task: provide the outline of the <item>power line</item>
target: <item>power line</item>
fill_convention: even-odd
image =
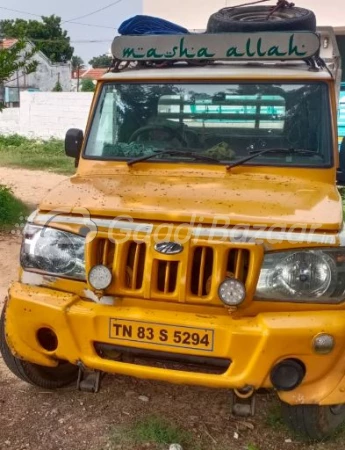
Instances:
[[[84,18],[85,18],[98,13],[118,4],[124,0],[118,0],[108,5],[91,12],[87,14],[80,16],[67,20],[66,20],[62,23],[69,22],[73,22],[74,20],[78,20]]]
[[[28,12],[18,10],[5,7],[0,6],[0,9],[7,10],[12,12],[16,12],[21,14],[25,14],[38,17],[42,18],[41,17],[43,16],[36,14],[35,14]]]
[[[94,27],[107,29],[111,29],[115,31],[117,31],[118,30],[113,27],[95,24],[89,24],[77,22],[70,20],[68,21],[66,21],[62,22],[62,24],[67,22],[67,23],[80,25],[90,27]],[[1,9],[9,11],[14,12],[21,14],[24,14],[36,17],[42,18],[42,15],[40,15],[32,13],[25,11],[18,10],[0,6],[0,10]],[[119,0],[121,1],[123,0]]]
[[[28,41],[34,43],[65,43],[66,41],[62,39],[44,39],[28,38]],[[72,44],[76,44],[76,43],[80,44],[89,43],[102,43],[111,41],[111,37],[110,39],[104,39],[96,40],[98,39],[90,40],[73,40],[69,42]],[[17,39],[17,37],[8,37],[8,39]]]
[[[91,27],[95,27],[107,29],[110,29],[114,31],[117,31],[117,29],[113,27],[109,26],[100,25],[92,24],[88,24],[72,21],[74,22],[68,22],[68,23],[80,25],[85,26]]]

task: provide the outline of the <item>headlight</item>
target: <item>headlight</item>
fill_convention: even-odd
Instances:
[[[85,262],[84,258],[85,238],[68,232],[58,230],[51,228],[28,224],[25,228],[24,233],[24,238],[21,250],[21,254],[20,258],[23,269],[43,273],[82,280],[85,280]]]
[[[345,299],[345,249],[324,249],[298,250],[283,252],[274,252],[266,254],[264,260],[257,287],[255,298],[260,299],[300,302],[333,303],[338,303]]]

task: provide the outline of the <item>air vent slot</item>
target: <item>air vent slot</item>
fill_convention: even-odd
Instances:
[[[201,247],[201,246],[194,249],[192,266],[191,279],[191,292],[199,297],[203,297],[208,295],[210,291],[214,260],[214,253],[212,247]]]
[[[94,265],[102,265],[106,266],[110,269],[112,269],[115,253],[115,243],[106,238],[97,238],[95,244],[95,261]]]
[[[144,270],[145,266],[146,248],[146,243],[141,243],[131,242],[128,249],[126,268],[126,287],[135,290],[141,289],[143,284]]]
[[[249,267],[250,253],[247,249],[231,249],[228,254],[227,269],[227,275],[235,278],[245,283],[247,279]]]
[[[163,261],[159,260],[157,263],[157,271],[158,269],[157,278],[157,290],[165,294],[173,293],[176,289],[179,262],[175,261]]]

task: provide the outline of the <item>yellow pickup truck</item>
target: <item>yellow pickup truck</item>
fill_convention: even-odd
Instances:
[[[1,320],[1,351],[8,368],[22,379],[37,386],[54,389],[75,382],[80,390],[98,392],[103,372],[232,390],[232,413],[243,415],[253,414],[255,393],[261,388],[274,389],[281,400],[284,417],[294,429],[313,439],[324,439],[345,420],[345,240],[341,199],[336,186],[337,173],[342,179],[338,161],[337,110],[340,73],[336,44],[331,28],[312,31],[270,31],[158,36],[122,36],[115,38],[112,49],[115,62],[109,72],[98,82],[86,132],[74,129],[67,131],[66,154],[76,159],[77,173],[50,192],[30,218],[25,228],[21,252],[19,280],[11,285]]]

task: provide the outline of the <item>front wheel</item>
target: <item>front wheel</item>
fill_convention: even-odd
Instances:
[[[291,405],[282,402],[282,416],[287,425],[298,434],[305,437],[310,440],[315,441],[319,441],[329,438],[345,421],[345,405],[320,406],[318,405]]]
[[[3,309],[0,320],[0,352],[7,367],[12,373],[22,380],[38,387],[51,390],[61,388],[66,386],[77,380],[78,368],[71,364],[61,361],[57,367],[45,367],[21,360],[12,355],[11,351],[6,341],[5,326],[5,306]]]

